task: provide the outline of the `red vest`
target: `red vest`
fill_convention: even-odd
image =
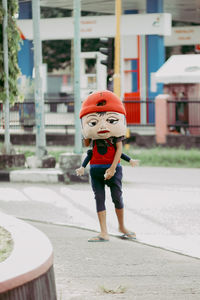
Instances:
[[[107,141],[109,145],[107,147],[107,152],[104,154],[100,154],[98,151],[98,149],[96,141],[94,141],[93,153],[92,158],[90,161],[91,166],[92,165],[97,164],[112,164],[112,162],[113,162],[116,150],[115,146],[107,140]]]

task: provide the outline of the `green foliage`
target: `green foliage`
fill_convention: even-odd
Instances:
[[[128,151],[124,145],[123,152],[130,156],[132,159],[136,159],[140,160],[140,166],[165,167],[196,168],[200,168],[200,149],[194,148],[190,149],[180,148],[154,147],[155,148],[139,148],[130,144],[130,148]],[[51,146],[47,148],[49,154],[55,157],[57,163],[61,154],[67,152],[72,153],[74,149],[72,146],[64,146],[66,147],[58,146]],[[33,155],[35,155],[35,148],[32,146],[20,146],[18,149],[19,153],[24,153],[26,157]],[[130,164],[121,159],[121,164],[128,166]],[[86,153],[88,148],[84,146],[83,153]]]
[[[18,65],[18,54],[20,38],[19,32],[16,23],[15,15],[18,13],[18,0],[13,0],[8,2],[8,25],[7,29],[8,39],[8,49],[9,71],[9,91],[10,103],[14,103],[18,100],[19,94],[17,82],[20,71]],[[4,70],[3,46],[3,21],[4,11],[2,5],[2,0],[0,3],[0,100],[4,102],[6,98],[6,94],[4,86],[5,75]]]
[[[51,40],[49,41],[43,41],[42,46],[43,58],[43,62],[47,64],[48,68],[48,72],[52,72],[54,70],[64,69],[71,65],[71,40]],[[71,17],[73,13],[72,10],[56,8],[46,7],[41,7],[41,18],[50,18],[67,17]],[[99,39],[81,39],[81,52],[99,51],[100,44]],[[97,15],[101,15],[101,13],[95,13],[85,12],[81,11],[82,16]]]
[[[12,237],[10,233],[2,227],[0,225],[0,263],[8,258],[11,253],[13,249],[14,244],[13,243]]]
[[[69,66],[70,66],[71,62],[71,40],[52,40],[48,41],[43,41],[42,45],[43,55],[43,62],[48,64],[48,72],[52,72],[55,68],[55,70],[64,69]],[[86,52],[99,51],[100,46],[102,46],[99,40],[100,39],[81,39],[81,50],[82,52]]]
[[[48,41],[43,41],[42,45],[43,51],[43,62],[48,64],[48,72],[52,72],[55,69],[65,69],[69,64],[70,66],[71,54],[71,41],[69,40],[52,40]]]
[[[104,286],[100,286],[100,289],[103,293],[108,294],[124,294],[126,292],[127,288],[127,287],[120,285],[118,287],[114,288],[108,288]]]
[[[130,150],[128,151],[124,149],[125,153],[129,155],[131,158],[140,160],[140,166],[152,166],[173,167],[200,168],[200,150],[195,148],[193,149],[175,148],[171,148],[157,147],[149,149],[144,148],[144,149],[135,148],[134,149],[132,145],[130,145]],[[122,164],[127,165],[127,163],[124,163],[122,159],[121,162]]]
[[[72,10],[60,8],[52,7],[45,7],[41,6],[41,18],[52,18],[71,17],[72,15]]]

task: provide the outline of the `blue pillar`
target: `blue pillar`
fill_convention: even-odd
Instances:
[[[25,41],[24,39],[20,45],[20,49],[21,48],[18,53],[18,61],[19,67],[21,71],[22,75],[26,75],[28,77],[32,78],[33,64],[34,63],[33,58],[33,42],[25,39]],[[32,8],[31,1],[29,2],[20,2],[19,5],[19,19],[32,19]]]
[[[153,35],[148,35],[147,38],[147,70],[148,68],[147,80],[148,84],[147,89],[147,96],[149,100],[154,100],[157,95],[163,93],[163,84],[158,84],[157,87],[157,92],[151,92],[151,72],[155,72],[162,66],[165,61],[165,53],[164,40],[163,36]],[[147,0],[146,5],[146,12],[149,13],[162,13],[163,11],[163,0]],[[150,123],[154,123],[155,119],[154,110],[153,105],[149,104],[148,117],[149,124]]]

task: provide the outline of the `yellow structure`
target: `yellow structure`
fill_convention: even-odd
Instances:
[[[120,30],[121,12],[121,0],[116,0],[115,3],[116,24],[116,28],[115,43],[115,52],[114,71],[114,93],[120,97],[121,95],[121,87],[120,68]]]

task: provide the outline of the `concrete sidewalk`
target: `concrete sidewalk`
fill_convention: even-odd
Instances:
[[[200,208],[200,169],[153,168],[147,167],[141,167],[135,168],[127,167],[123,167],[124,178],[123,181],[123,195],[125,206],[125,222],[128,229],[136,232],[138,241],[151,245],[159,247],[195,257],[200,258],[200,220],[199,216]],[[33,174],[33,182],[29,183],[20,182],[1,183],[0,190],[0,208],[7,213],[21,218],[48,222],[56,224],[72,225],[91,230],[99,231],[99,226],[97,218],[94,197],[90,184],[70,184],[56,183],[52,184],[52,180],[47,183],[39,183],[35,182],[35,174]],[[118,235],[117,221],[111,198],[108,191],[106,199],[108,229],[110,234]],[[47,170],[41,174],[48,179],[49,174]],[[38,173],[37,180],[41,179]]]
[[[34,226],[44,232],[52,242],[54,250],[54,266],[57,288],[58,300],[91,300],[95,299],[102,300],[113,299],[140,300],[196,300],[200,299],[200,287],[199,283],[200,273],[200,260],[142,244],[137,242],[122,240],[116,237],[111,237],[110,241],[105,243],[88,243],[87,239],[96,234],[90,231],[66,226],[53,225],[35,222],[29,222]]]
[[[125,206],[126,224],[129,229],[136,231],[138,238],[137,242],[122,240],[116,237],[117,231],[117,224],[112,202],[109,194],[107,198],[108,227],[111,234],[110,243],[87,243],[88,238],[97,234],[99,227],[95,210],[94,197],[89,184],[66,184],[48,181],[42,184],[34,181],[28,183],[20,182],[1,183],[0,190],[0,209],[5,212],[25,219],[43,221],[30,223],[46,233],[53,244],[55,259],[55,270],[58,296],[58,300],[78,299],[82,300],[103,299],[123,299],[160,300],[164,299],[187,300],[200,299],[200,289],[199,282],[200,270],[199,266],[200,260],[187,256],[175,253],[175,251],[192,256],[200,257],[200,220],[199,216],[200,208],[200,169],[150,168],[140,167],[136,168],[124,167],[124,178],[123,191]],[[49,178],[48,170],[44,170],[45,178]],[[62,225],[49,225],[48,222]],[[163,250],[161,247],[172,251]],[[70,228],[69,224],[75,226]]]
[[[6,170],[0,170],[0,182],[18,182],[37,183],[57,183],[63,181],[63,172],[58,168],[37,168],[33,169],[25,168],[27,169],[13,170],[8,171]]]

